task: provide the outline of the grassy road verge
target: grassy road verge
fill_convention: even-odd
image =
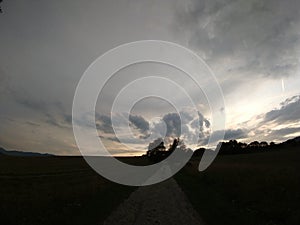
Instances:
[[[197,168],[200,158],[195,159],[174,177],[187,195],[194,207],[207,223],[211,225],[241,224],[245,225],[262,224],[286,224],[293,225],[300,224],[300,155],[299,149],[284,149],[274,152],[251,154],[218,156],[212,165],[204,172],[198,172]]]

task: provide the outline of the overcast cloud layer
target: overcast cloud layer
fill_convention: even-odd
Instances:
[[[114,47],[127,42],[146,39],[158,39],[175,42],[191,49],[200,55],[210,66],[222,88],[226,104],[225,110],[227,119],[224,140],[236,139],[247,141],[257,140],[280,141],[300,135],[300,104],[299,97],[300,77],[299,72],[300,38],[300,2],[296,0],[283,1],[237,0],[141,1],[79,1],[21,1],[9,0],[2,3],[3,12],[0,16],[1,33],[0,38],[0,146],[10,149],[14,149],[70,155],[79,153],[73,137],[71,108],[76,85],[87,67],[99,56]],[[168,137],[179,135],[178,116],[170,106],[155,99],[150,99],[137,105],[129,115],[129,123],[137,140],[126,140],[135,147],[135,151],[128,150],[115,138],[111,124],[111,116],[107,102],[111,102],[115,93],[127,83],[129,75],[133,78],[149,75],[165,74],[188,90],[189,94],[198,99],[197,103],[201,109],[200,115],[187,110],[181,112],[182,127],[189,135],[184,137],[188,141],[203,145],[207,142],[212,121],[207,101],[202,93],[178,71],[149,64],[123,69],[105,87],[105,94],[97,106],[96,122],[99,135],[114,154],[138,154],[146,150],[147,143],[140,144],[152,134],[158,138],[165,131]],[[200,132],[200,137],[194,134],[197,128]]]
[[[246,74],[258,77],[263,76],[276,78],[294,75],[298,71],[299,59],[299,22],[300,14],[299,12],[300,2],[296,0],[291,0],[283,1],[277,0],[265,1],[255,0],[243,1],[229,0],[215,1],[206,0],[202,1],[193,1],[177,9],[177,21],[176,28],[182,30],[187,38],[189,45],[198,50],[206,60],[218,65],[222,70],[226,70],[230,73],[239,73],[243,76]]]

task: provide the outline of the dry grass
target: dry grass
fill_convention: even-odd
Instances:
[[[289,224],[300,224],[300,175],[299,171],[300,167],[300,157],[298,149],[283,149],[279,151],[253,154],[236,155],[218,156],[214,163],[205,171],[200,173],[196,170],[200,159],[193,159],[190,165],[185,167],[176,177],[178,182],[189,197],[195,208],[207,223],[212,225],[217,224]]]
[[[89,168],[82,158],[78,157],[23,158],[19,157],[0,157],[0,217],[1,224],[9,225],[11,224],[15,225],[54,224],[100,224],[109,215],[111,211],[121,203],[134,189],[126,186],[115,184],[101,177]]]

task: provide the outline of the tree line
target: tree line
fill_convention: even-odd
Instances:
[[[275,142],[271,142],[269,143],[265,141],[253,141],[248,144],[243,142],[239,142],[236,140],[231,140],[227,142],[219,142],[217,147],[220,155],[252,153],[270,151],[280,149],[283,147],[291,147],[300,146],[300,137],[295,137],[297,138],[290,139],[281,143],[275,144]],[[193,150],[186,147],[183,140],[179,138],[174,138],[172,143],[167,148],[162,138],[158,138],[152,142],[148,146],[148,150],[146,156],[151,160],[157,162],[162,160],[169,156],[171,153],[177,149],[183,154]],[[209,150],[204,148],[199,148],[193,152],[193,157],[202,156],[205,150]]]

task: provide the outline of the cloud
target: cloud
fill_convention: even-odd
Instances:
[[[111,117],[107,115],[102,115],[96,114],[96,128],[101,131],[105,133],[109,133],[113,134],[114,132],[112,125]]]
[[[229,130],[225,130],[224,140],[240,139],[248,137],[248,130],[244,129],[227,129]]]
[[[207,145],[210,137],[218,137],[218,139],[212,139],[210,141],[211,144],[216,144],[221,141],[236,140],[247,138],[248,136],[249,131],[247,129],[243,129],[239,128],[237,129],[232,129],[220,130],[214,131],[213,135],[208,134],[204,136],[200,140],[199,144],[200,146]],[[220,138],[224,133],[224,137],[223,139],[219,139]]]
[[[24,93],[24,95],[23,96],[15,93],[13,96],[16,103],[28,109],[29,109],[36,114],[40,115],[43,117],[41,122],[44,122],[52,126],[55,126],[61,128],[70,128],[72,121],[72,116],[69,114],[65,113],[65,111],[62,103],[58,101],[56,102],[48,102],[41,100],[37,99],[29,98],[29,96]]]
[[[300,120],[300,95],[297,95],[287,99],[283,102],[281,104],[281,108],[272,110],[266,113],[261,124],[270,123],[270,122],[279,124],[283,124],[289,122],[299,122]]]
[[[128,114],[130,115],[120,114],[108,115],[96,113],[96,127],[98,130],[108,134],[114,134],[113,123],[119,129],[123,127],[127,127],[129,125],[136,129],[134,130],[139,133],[139,137],[142,138],[146,138],[144,137],[148,135],[149,129],[149,122],[142,117],[143,116]]]
[[[203,114],[202,115],[199,111],[198,114],[198,118],[197,118],[192,122],[191,126],[194,128],[200,128],[201,132],[204,128],[208,128],[210,127],[210,123],[209,120],[204,117]]]
[[[275,137],[285,137],[285,136],[300,132],[300,127],[287,127],[285,128],[274,130],[271,132],[271,135]]]
[[[196,145],[200,140],[200,142],[208,136],[210,132],[210,123],[208,119],[207,119],[199,112],[195,115],[187,110],[188,111],[182,111],[178,114],[179,113],[170,113],[163,115],[162,120],[154,124],[154,128],[150,131],[156,134],[152,136],[159,137],[165,137],[169,140],[175,137],[181,137],[187,143],[185,144]]]
[[[149,134],[149,122],[145,120],[142,116],[135,115],[131,115],[130,113],[129,118],[129,120],[133,126],[139,130],[140,132],[146,136],[150,135]]]
[[[194,119],[194,115],[191,115],[193,114],[187,111],[181,111],[180,114],[180,118],[181,116],[182,123],[187,124]]]
[[[214,0],[192,0],[178,5],[175,19],[175,28],[178,33],[188,37],[189,47],[197,49],[201,55],[213,65],[223,67],[226,72],[238,74],[245,73],[255,76],[271,77],[275,78],[294,75],[299,66],[299,43],[300,41],[298,32],[299,28],[300,14],[299,12],[300,4],[299,0],[288,0],[283,2],[279,0],[269,1],[252,0],[246,1],[226,0],[222,1]]]
[[[280,106],[263,114],[261,114],[242,124],[245,128],[246,126],[249,131],[248,139],[252,141],[255,140],[262,140],[262,139],[270,141],[281,141],[286,140],[287,136],[296,136],[299,131],[300,121],[300,95],[295,95],[287,99],[279,104]]]
[[[165,124],[167,129],[166,134],[167,137],[173,136],[178,137],[181,135],[181,121],[180,117],[178,113],[169,113],[165,115],[164,115],[162,119]]]
[[[112,128],[112,122],[110,116],[104,115],[97,115],[97,127],[101,138],[103,138],[115,142],[120,143],[121,138],[124,144],[145,144],[154,139],[160,138],[164,138],[167,143],[176,137],[181,137],[188,144],[196,145],[199,139],[199,133],[201,133],[200,137],[205,138],[209,133],[210,122],[200,113],[196,114],[195,115],[187,110],[179,113],[169,113],[162,115],[160,119],[155,121],[148,121],[143,117],[139,115],[133,115],[131,114],[126,117],[123,116],[122,118],[128,120],[119,123],[118,131],[120,140],[117,138]],[[129,133],[124,131],[129,122],[131,126],[135,128],[133,132],[134,137],[131,137]],[[121,115],[113,115],[114,119],[121,116]],[[149,137],[151,140],[145,140]]]
[[[15,98],[15,101],[21,105],[25,106],[26,107],[35,111],[37,111],[45,113],[47,111],[48,107],[46,102],[38,100],[34,100],[20,96]]]

